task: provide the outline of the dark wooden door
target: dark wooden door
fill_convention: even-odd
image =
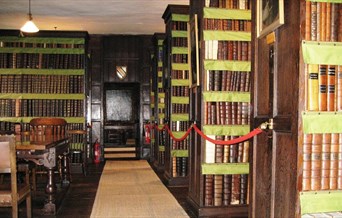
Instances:
[[[254,71],[253,107],[254,123],[255,127],[266,121],[273,120],[273,129],[254,138],[253,145],[252,171],[250,197],[250,217],[263,218],[273,217],[277,218],[284,217],[296,217],[297,194],[297,151],[298,129],[298,107],[300,99],[298,99],[299,59],[299,1],[291,0],[285,2],[285,17],[290,19],[285,19],[285,25],[275,31],[275,41],[271,43],[267,44],[265,37],[261,38],[255,40]]]

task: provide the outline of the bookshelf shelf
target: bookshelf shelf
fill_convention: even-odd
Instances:
[[[168,5],[163,15],[163,18],[166,25],[165,40],[164,42],[165,46],[164,77],[164,83],[169,85],[165,90],[165,117],[172,132],[175,137],[184,135],[185,131],[190,127],[189,116],[189,84],[188,41],[188,35],[187,24],[189,20],[189,6],[183,5]],[[178,141],[174,140],[167,134],[165,149],[165,167],[164,174],[169,185],[187,185],[188,177],[188,155],[189,139],[187,138],[182,141]]]
[[[154,93],[156,105],[155,112],[156,115],[154,123],[161,129],[164,125],[165,111],[165,94],[163,80],[163,67],[164,49],[163,42],[164,44],[165,33],[155,33],[153,37],[154,51],[153,70],[152,75],[156,78],[154,86],[156,86],[153,93]],[[155,139],[153,157],[153,165],[158,171],[162,171],[164,169],[165,159],[165,131],[159,131],[154,128],[154,135]]]
[[[298,150],[298,172],[301,184],[299,190],[300,211],[301,215],[308,214],[342,211],[341,205],[334,202],[341,201],[342,195],[341,147],[342,119],[342,107],[341,70],[340,66],[341,62],[341,34],[339,30],[341,26],[337,20],[341,18],[341,12],[338,11],[341,1],[305,1],[305,11],[302,15],[305,19],[305,24],[302,29],[305,34],[302,38],[301,45],[301,53],[303,69],[300,73],[300,77],[305,83],[304,101],[301,105],[302,109],[300,118],[301,122]]]
[[[20,135],[20,131],[25,131],[29,130],[29,123],[31,119],[38,117],[60,117],[66,120],[68,130],[86,130],[86,101],[87,91],[86,86],[87,58],[86,52],[88,33],[81,31],[60,32],[58,31],[41,31],[33,36],[19,37],[19,31],[9,30],[10,31],[2,30],[0,38],[0,79],[1,83],[0,94],[0,104],[4,107],[1,107],[0,130],[15,132]],[[75,145],[79,151],[79,144],[70,144],[71,150]]]
[[[233,1],[200,0],[192,3],[194,11],[190,14],[192,19],[197,14],[198,23],[190,22],[190,28],[195,30],[194,25],[198,25],[199,33],[199,50],[200,57],[199,64],[200,86],[191,88],[190,93],[192,93],[190,100],[191,105],[197,105],[191,112],[190,117],[198,122],[198,126],[204,134],[214,140],[223,140],[227,141],[249,133],[251,128],[250,124],[251,100],[251,86],[250,82],[251,72],[251,48],[252,30],[251,1],[243,1],[233,3]],[[219,145],[198,137],[195,133],[191,133],[191,143],[195,148],[191,147],[190,152],[192,170],[189,190],[189,199],[199,216],[222,216],[243,217],[248,215],[248,204],[249,158],[250,154],[248,141],[230,145]],[[193,62],[190,66],[195,66]]]

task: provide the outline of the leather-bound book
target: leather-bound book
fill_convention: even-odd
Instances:
[[[226,87],[227,79],[227,71],[222,71],[222,75],[221,86],[221,91],[227,91],[227,88],[226,90],[227,86]]]
[[[310,34],[311,32],[311,37],[310,37],[312,41],[316,41],[317,39],[317,16],[318,18],[317,13],[318,15],[317,8],[317,4],[319,3],[315,2],[310,2],[311,4],[311,30]]]
[[[216,144],[215,147],[215,163],[223,163],[223,145]],[[216,136],[216,140],[223,140],[223,136]]]
[[[336,69],[334,65],[330,65],[328,66],[327,83],[327,111],[335,111],[335,100],[336,80]]]
[[[338,10],[337,15],[338,19],[337,34],[337,40],[338,42],[342,42],[342,15],[341,17],[342,13],[342,5],[340,3],[336,3],[338,6]]]
[[[219,108],[219,115],[220,113],[219,120],[219,124],[221,125],[225,125],[226,116],[225,112],[226,114],[225,106],[225,102],[218,102]]]
[[[311,111],[315,111],[319,110],[319,91],[318,72],[318,65],[314,64],[309,64],[311,65],[307,65],[308,69],[308,81],[307,100],[307,110]]]
[[[228,163],[230,159],[229,160],[230,156],[229,158],[230,146],[228,145],[224,145],[223,150],[223,163]],[[229,140],[230,137],[229,136],[225,136],[225,140]]]
[[[320,8],[320,40],[322,41],[326,41],[326,26],[327,22],[326,24],[327,14],[327,7],[326,2],[321,2],[320,5],[321,5]]]
[[[233,125],[233,117],[232,106],[233,102],[225,102],[226,116],[226,125]]]
[[[331,140],[330,159],[330,171],[329,188],[330,190],[334,190],[337,189],[337,184],[338,166],[338,161],[339,143],[339,134],[335,133],[332,133],[331,136]]]
[[[214,175],[214,206],[222,206],[223,187],[223,176],[221,175]]]
[[[336,66],[337,68],[337,80],[336,78],[337,82],[336,97],[337,110],[340,111],[342,110],[342,66]]]
[[[188,164],[188,158],[186,157],[181,157],[181,175],[182,177],[186,177],[187,176],[187,172],[188,166],[187,168]]]
[[[319,85],[319,99],[318,97],[319,103],[319,110],[322,111],[326,111],[327,109],[327,65],[319,65],[319,79],[318,77]]]
[[[322,134],[313,134],[312,139],[312,146],[311,165],[311,190],[315,190],[314,191],[322,189],[321,188],[321,184],[322,164]]]
[[[307,191],[311,190],[311,164],[312,146],[312,134],[304,134],[303,141],[303,174],[302,179],[303,177],[302,189],[303,191]]]
[[[337,189],[341,190],[342,188],[342,133],[339,133],[339,141],[338,148],[339,146],[338,159],[338,165],[337,182]]]
[[[317,39],[315,40],[320,41],[322,41],[322,34],[321,30],[322,31],[321,27],[322,17],[321,19],[322,15],[322,4],[321,2],[317,2],[317,13],[316,17],[317,15],[316,21],[317,35]]]
[[[331,13],[330,30],[331,34],[330,41],[337,41],[338,39],[338,25],[340,15],[339,17],[338,12],[338,4],[336,3],[331,3]],[[328,27],[329,29],[329,26]]]
[[[233,205],[240,204],[241,187],[241,175],[237,174],[233,174],[235,175],[232,175],[232,183],[231,200],[231,204]]]
[[[177,177],[177,158],[176,157],[172,157],[172,175],[173,177]]]
[[[222,202],[224,206],[226,206],[230,205],[231,201],[231,195],[232,179],[232,175],[223,175],[223,197]]]
[[[330,159],[331,141],[331,134],[329,133],[324,133],[326,134],[322,134],[322,165],[321,184],[321,188],[322,190],[326,190],[329,189],[330,181]]]
[[[310,1],[306,1],[306,9],[305,16],[306,14],[305,19],[305,40],[310,40],[311,38],[311,3]]]
[[[325,30],[326,36],[325,34],[326,40],[324,41],[331,41],[331,3],[326,3],[326,17],[325,24],[326,22]]]
[[[241,175],[240,176],[240,202],[238,203],[243,204],[247,204],[248,188],[248,176],[247,174],[243,174]]]
[[[205,206],[213,206],[213,182],[214,184],[213,180],[214,176],[212,175],[206,175],[204,176],[205,178],[205,189],[204,202]]]

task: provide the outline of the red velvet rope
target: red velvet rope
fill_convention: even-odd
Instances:
[[[159,131],[166,129],[173,140],[177,141],[181,141],[185,139],[190,133],[192,128],[194,128],[197,133],[203,138],[215,144],[222,145],[227,145],[236,144],[247,140],[263,132],[263,130],[259,128],[257,128],[245,135],[234,139],[225,141],[223,140],[216,140],[211,138],[207,136],[198,128],[196,124],[193,124],[186,132],[181,138],[176,138],[173,134],[171,130],[169,129],[168,125],[165,125],[160,129],[157,124],[153,126]]]

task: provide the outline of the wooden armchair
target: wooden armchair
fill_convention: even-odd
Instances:
[[[44,117],[42,118],[33,118],[30,122],[30,128],[29,135],[30,139],[30,140],[37,141],[44,139],[42,138],[57,137],[62,136],[62,137],[66,136],[66,129],[67,123],[64,119],[60,118],[54,118]],[[32,174],[32,187],[35,192],[36,188],[36,174],[45,174],[46,172],[44,168],[38,167],[37,170],[35,165],[29,167]],[[59,173],[62,178],[62,176],[61,167],[59,167]],[[22,133],[24,134],[28,134],[28,133]],[[63,161],[65,160],[59,160],[61,161],[59,162]],[[63,178],[60,179],[63,180]]]
[[[27,181],[23,184],[17,184],[17,171],[15,141],[14,136],[0,136],[0,173],[10,173],[10,179],[11,183],[8,188],[0,189],[0,207],[12,207],[12,217],[18,217],[18,206],[22,201],[26,199],[27,217],[32,217],[32,211],[31,194],[30,185]]]

